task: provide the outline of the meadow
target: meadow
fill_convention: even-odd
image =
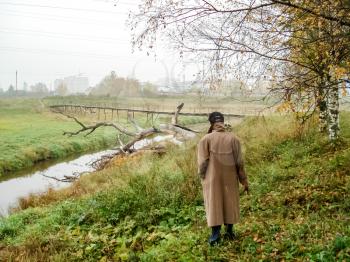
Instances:
[[[81,96],[74,96],[70,97],[49,97],[42,99],[24,99],[18,98],[4,99],[0,99],[0,176],[10,173],[28,168],[39,162],[52,159],[63,159],[68,156],[99,150],[116,145],[115,137],[116,133],[113,128],[106,128],[98,130],[85,138],[83,134],[72,137],[63,136],[63,131],[68,131],[77,130],[79,126],[71,119],[61,115],[53,113],[48,109],[48,105],[69,103],[70,104],[105,105],[120,107],[131,107],[153,108],[157,105],[156,109],[163,110],[173,110],[183,101],[187,102],[187,109],[191,110],[190,106],[195,107],[195,103],[189,101],[193,98],[179,97],[163,97],[163,99],[142,97],[136,98],[126,98],[122,99],[118,98]],[[110,115],[105,118],[98,119],[97,115],[79,116],[79,118],[86,123],[93,123],[99,121],[117,121],[128,126],[126,119],[127,115],[125,113],[119,117],[112,119]],[[153,122],[147,121],[145,114],[136,114],[137,121],[143,126],[157,125],[158,123],[170,121],[170,116],[156,116]],[[186,125],[200,123],[207,120],[202,117],[185,117],[181,119],[181,123]],[[210,100],[205,110],[208,111],[210,106],[217,106],[216,100]]]
[[[22,200],[22,210],[0,221],[0,260],[11,261],[350,261],[350,201],[349,197],[350,187],[350,126],[349,113],[342,113],[342,138],[335,144],[328,142],[327,137],[318,133],[315,121],[311,120],[302,129],[289,117],[273,116],[247,119],[233,129],[241,139],[244,147],[246,166],[251,186],[251,194],[241,194],[241,222],[235,227],[238,237],[232,242],[224,241],[214,248],[207,245],[209,231],[206,225],[200,181],[196,174],[196,140],[181,147],[169,146],[168,153],[162,156],[146,154],[115,161],[106,169],[83,177],[69,188],[58,192],[52,191],[40,196],[32,196]]]
[[[63,132],[69,130],[77,130],[77,125],[72,120],[60,115],[52,113],[45,107],[45,101],[37,99],[0,99],[0,176],[15,171],[24,169],[33,166],[35,163],[49,159],[60,159],[70,155],[105,148],[114,144],[115,132],[113,129],[109,129],[99,130],[93,134],[87,137],[81,135],[74,137],[69,137],[63,136]]]

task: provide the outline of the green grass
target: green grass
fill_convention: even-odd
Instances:
[[[79,197],[70,197],[62,201],[22,211],[0,221],[0,260],[35,261],[283,261],[350,261],[350,200],[349,196],[350,188],[350,121],[348,112],[342,115],[342,138],[336,145],[328,142],[325,136],[318,134],[312,122],[304,132],[296,129],[291,120],[285,117],[272,117],[265,119],[249,118],[234,130],[241,138],[244,146],[247,169],[251,187],[251,195],[241,195],[241,223],[236,226],[237,240],[230,242],[225,241],[214,247],[208,247],[207,240],[209,231],[206,225],[200,183],[196,175],[196,155],[194,142],[179,148],[171,147],[165,156],[156,156],[148,154],[131,159],[127,162],[84,177],[86,181],[98,181],[109,186]]]
[[[0,176],[5,173],[23,169],[32,166],[37,162],[49,159],[58,159],[76,153],[100,149],[105,148],[113,143],[115,133],[113,129],[107,129],[101,130],[87,137],[81,135],[74,137],[70,137],[63,136],[63,131],[68,131],[77,130],[78,126],[74,121],[58,115],[49,112],[39,100],[31,99],[2,99],[0,103]]]
[[[35,99],[0,99],[0,176],[7,173],[27,168],[32,166],[37,162],[52,159],[60,159],[73,154],[91,151],[113,146],[115,142],[116,133],[115,129],[111,128],[98,129],[97,131],[86,137],[82,134],[73,137],[63,136],[63,131],[71,131],[78,130],[79,126],[72,120],[58,114],[51,113],[45,105],[50,101],[59,98],[47,98],[43,100]],[[200,123],[207,120],[205,118],[197,117],[185,117],[181,119],[180,124],[186,125]],[[153,123],[146,123],[146,118],[144,114],[135,114],[135,116],[142,126],[149,126]],[[103,116],[98,120],[96,116],[89,117],[77,116],[86,123],[93,121],[105,121]],[[169,122],[172,117],[163,116],[159,116],[154,119],[154,125],[164,122]],[[126,114],[120,116],[120,122],[127,126]],[[111,115],[108,115],[106,121],[111,121]]]

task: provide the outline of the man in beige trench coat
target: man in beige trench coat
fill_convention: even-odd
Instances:
[[[248,183],[244,168],[241,150],[240,141],[230,132],[225,132],[224,117],[220,112],[214,112],[209,115],[209,121],[211,125],[207,135],[202,138],[198,145],[198,164],[199,174],[202,180],[204,201],[207,221],[208,226],[212,228],[212,233],[209,239],[209,244],[213,245],[219,242],[220,238],[220,231],[222,223],[226,225],[226,229],[225,238],[234,239],[235,235],[233,231],[233,224],[239,223],[239,181],[244,187],[244,191],[249,192]]]

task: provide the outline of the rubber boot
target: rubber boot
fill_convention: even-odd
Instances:
[[[226,224],[226,226],[225,239],[232,240],[233,240],[237,237],[236,236],[233,230],[233,224]]]
[[[209,239],[209,244],[212,246],[219,243],[220,239],[220,232],[221,226],[216,226],[212,227],[212,233]]]

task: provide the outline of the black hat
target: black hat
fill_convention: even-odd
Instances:
[[[217,122],[224,122],[224,115],[222,113],[218,112],[213,112],[209,114],[209,119],[208,119],[211,124],[213,124]]]

